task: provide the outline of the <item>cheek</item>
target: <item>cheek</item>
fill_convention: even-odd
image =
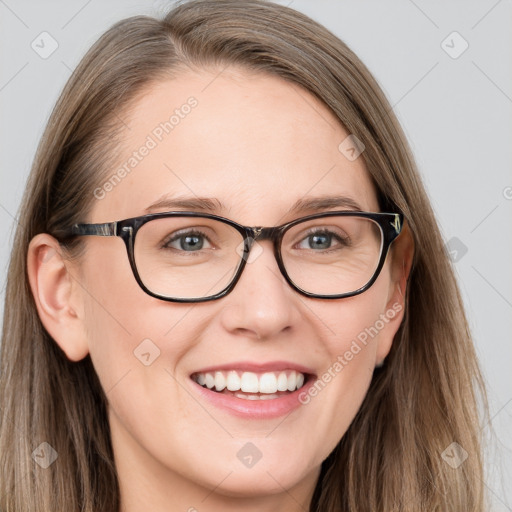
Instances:
[[[183,320],[192,305],[184,304],[166,303],[150,296],[143,291],[136,281],[130,268],[124,245],[121,240],[112,239],[103,245],[94,247],[88,254],[83,274],[84,280],[85,317],[90,354],[105,391],[110,389],[128,372],[153,366],[181,326]],[[173,344],[173,359],[165,358],[172,368],[184,349],[181,343]]]
[[[386,329],[388,323],[381,320],[385,316],[388,299],[389,283],[386,275],[382,275],[371,288],[362,294],[334,303],[324,304],[319,308],[317,313],[329,330],[325,340],[325,348],[328,352],[331,365],[336,361],[341,361],[344,366],[343,370],[354,371],[366,366],[368,370],[373,371],[374,359],[378,346],[380,336]]]
[[[387,323],[382,320],[382,315],[386,315],[386,308],[388,293],[387,281],[384,277],[363,294],[336,303],[322,304],[314,310],[324,327],[322,332],[328,331],[323,344],[319,351],[327,351],[323,355],[326,362],[314,387],[309,390],[308,394],[302,397],[303,403],[316,409],[315,415],[318,419],[316,424],[318,432],[327,432],[333,448],[347,430],[364,400],[372,378],[376,360],[376,355],[380,338],[385,335]]]

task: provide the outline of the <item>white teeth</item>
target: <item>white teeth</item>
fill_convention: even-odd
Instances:
[[[276,394],[263,394],[261,395],[257,395],[260,400],[265,400],[274,399],[280,397]]]
[[[238,393],[244,398],[249,399],[260,399],[260,395],[254,395],[254,393],[261,393],[269,395],[262,399],[273,397],[277,397],[276,392],[294,391],[302,387],[305,379],[303,374],[295,371],[267,372],[260,374],[252,372],[242,372],[241,377],[237,371],[232,370],[230,371],[219,371],[195,374],[193,378],[197,383],[210,389],[215,388],[216,391],[220,392],[225,389],[233,392],[240,391],[247,394]]]
[[[268,400],[278,398],[280,397],[276,394],[260,395],[247,394],[241,393],[235,393],[235,397],[250,400]]]
[[[237,391],[241,389],[241,383],[240,378],[237,373],[236,371],[229,371],[227,375],[227,389],[230,391]]]
[[[215,383],[213,375],[209,373],[206,373],[205,378],[205,383],[208,388],[213,388]]]
[[[243,393],[236,393],[235,396],[237,396],[239,398],[244,398],[250,400],[259,400],[259,396],[258,395],[248,394],[244,395]]]
[[[268,372],[260,376],[259,383],[259,389],[261,393],[275,393],[277,389],[277,379],[274,373]]]
[[[289,391],[293,391],[298,388],[297,387],[297,372],[293,372],[287,379],[287,390]],[[303,377],[301,373],[300,375]],[[298,387],[302,387],[300,386],[298,386]]]
[[[286,374],[287,373],[281,372],[277,380],[277,390],[280,391],[287,391],[288,389],[288,380]]]
[[[241,380],[241,391],[248,393],[259,393],[259,382],[258,377],[255,373],[249,372],[243,372]]]
[[[226,386],[226,380],[224,374],[221,372],[215,372],[215,389],[218,391],[222,391]]]

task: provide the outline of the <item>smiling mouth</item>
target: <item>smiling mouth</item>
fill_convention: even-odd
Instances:
[[[290,394],[302,388],[307,381],[313,376],[293,370],[287,370],[271,372],[261,372],[261,373],[245,371],[230,370],[228,371],[198,372],[191,375],[191,379],[204,388],[214,392],[230,395],[239,398],[249,400],[270,400],[279,398]]]

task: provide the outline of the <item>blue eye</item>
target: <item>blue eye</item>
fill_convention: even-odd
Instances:
[[[309,244],[311,248],[325,249],[330,248],[332,241],[332,235],[323,233],[317,233],[310,235],[307,239]]]
[[[299,243],[299,248],[314,249],[323,249],[321,250],[331,249],[333,241],[336,241],[341,247],[345,247],[349,245],[349,238],[344,238],[337,234],[333,232],[326,230],[321,229],[312,232],[307,236]],[[309,245],[309,247],[300,247],[300,246],[305,240]]]
[[[199,251],[204,248],[205,242],[209,244],[207,235],[202,232],[197,230],[194,230],[171,235],[173,236],[162,244],[161,248],[188,252],[194,252]]]

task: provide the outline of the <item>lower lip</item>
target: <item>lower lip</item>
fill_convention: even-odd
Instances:
[[[213,391],[200,385],[191,379],[194,388],[199,394],[203,398],[214,405],[231,413],[237,416],[249,419],[265,419],[276,418],[288,414],[303,404],[299,400],[300,395],[304,396],[313,385],[316,379],[311,375],[307,381],[300,389],[278,398],[265,400],[253,400],[238,398],[234,396]]]

